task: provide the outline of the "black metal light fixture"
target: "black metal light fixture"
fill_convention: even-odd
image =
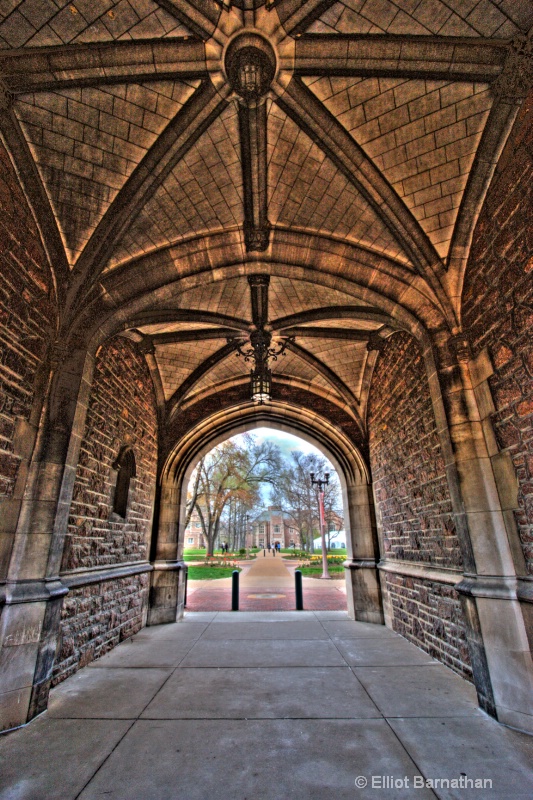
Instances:
[[[253,361],[255,365],[250,373],[251,385],[251,398],[255,403],[263,404],[271,400],[272,388],[272,375],[269,365],[269,360],[276,361],[280,355],[284,355],[291,338],[287,338],[278,348],[270,347],[272,337],[270,333],[262,328],[251,333],[250,338],[251,347],[245,350],[239,343],[236,347],[237,354],[244,357],[245,362]]]
[[[271,400],[272,384],[271,370],[263,367],[261,368],[257,368],[251,371],[251,397],[254,402],[261,405]]]
[[[286,337],[278,347],[272,347],[272,334],[265,328],[268,324],[268,289],[270,277],[264,274],[257,274],[248,276],[251,293],[252,321],[255,328],[250,334],[249,342],[251,346],[246,349],[237,339],[227,339],[235,348],[237,355],[243,357],[245,362],[253,362],[254,368],[250,371],[251,391],[251,399],[258,404],[263,404],[271,400],[272,388],[272,373],[269,367],[269,362],[277,360],[279,356],[284,355],[287,347],[294,341],[294,337]]]

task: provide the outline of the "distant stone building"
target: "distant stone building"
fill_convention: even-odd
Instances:
[[[192,513],[189,523],[185,531],[184,538],[184,545],[185,549],[192,548],[206,548],[206,540],[203,534],[200,518],[196,508]]]
[[[300,535],[293,518],[288,514],[274,507],[269,507],[253,520],[249,546],[260,547],[267,547],[269,543],[271,546],[279,542],[282,548],[295,547],[300,547]]]
[[[326,510],[325,514],[326,524],[326,529],[330,534],[331,539],[335,538],[334,536],[335,532],[341,532],[344,526],[344,518],[332,510]]]

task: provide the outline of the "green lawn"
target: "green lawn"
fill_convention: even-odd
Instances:
[[[300,570],[303,576],[311,577],[322,576],[322,566],[311,567],[301,567]],[[331,574],[344,572],[344,567],[337,565],[331,565],[331,563],[328,567],[328,572]]]
[[[206,557],[206,549],[186,548],[183,552],[183,557],[185,562],[194,562],[205,561]],[[239,551],[226,553],[216,549],[213,558],[218,559],[228,558],[232,560],[246,559],[246,554],[240,554]],[[255,554],[253,550],[249,550],[249,555],[253,557]]]
[[[231,567],[223,567],[198,565],[196,566],[188,566],[188,579],[193,580],[210,580],[230,577],[235,569],[237,569],[240,573],[240,569]]]
[[[201,561],[205,560],[206,556],[206,549],[204,548],[194,549],[196,548],[188,548],[183,550],[183,557],[186,562],[193,561]],[[215,550],[215,557],[222,557],[226,554],[219,550]]]

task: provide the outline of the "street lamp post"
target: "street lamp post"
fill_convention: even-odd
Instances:
[[[321,578],[324,579],[330,579],[328,568],[327,553],[325,533],[324,495],[324,487],[329,484],[329,473],[324,473],[323,478],[315,478],[315,473],[310,473],[311,483],[318,487],[319,522],[322,546],[322,552],[323,572]]]

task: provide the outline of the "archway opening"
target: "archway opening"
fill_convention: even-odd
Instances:
[[[302,414],[298,428],[289,420],[256,410],[255,414],[221,430],[199,431],[183,447],[177,446],[164,472],[180,493],[179,525],[180,552],[189,568],[186,611],[224,610],[230,608],[231,574],[235,568],[240,570],[241,610],[291,610],[295,608],[294,572],[300,567],[304,575],[305,608],[347,610],[347,587],[353,576],[346,564],[354,562],[349,504],[355,484],[367,484],[361,457],[349,443],[329,442],[324,432],[306,429]],[[276,575],[270,581],[259,573],[257,587],[251,586],[259,565],[278,557],[276,572],[286,572],[282,592]],[[239,471],[251,469],[251,481],[240,481]]]
[[[187,472],[188,480],[183,482],[182,501],[185,505],[185,518],[182,522],[183,557],[188,566],[187,611],[224,610],[229,607],[232,576],[238,570],[240,589],[239,605],[241,610],[295,610],[295,571],[299,570],[303,578],[305,608],[312,610],[346,610],[345,562],[347,558],[345,492],[346,481],[342,472],[315,443],[275,426],[248,426],[246,430],[226,437],[198,455]]]

